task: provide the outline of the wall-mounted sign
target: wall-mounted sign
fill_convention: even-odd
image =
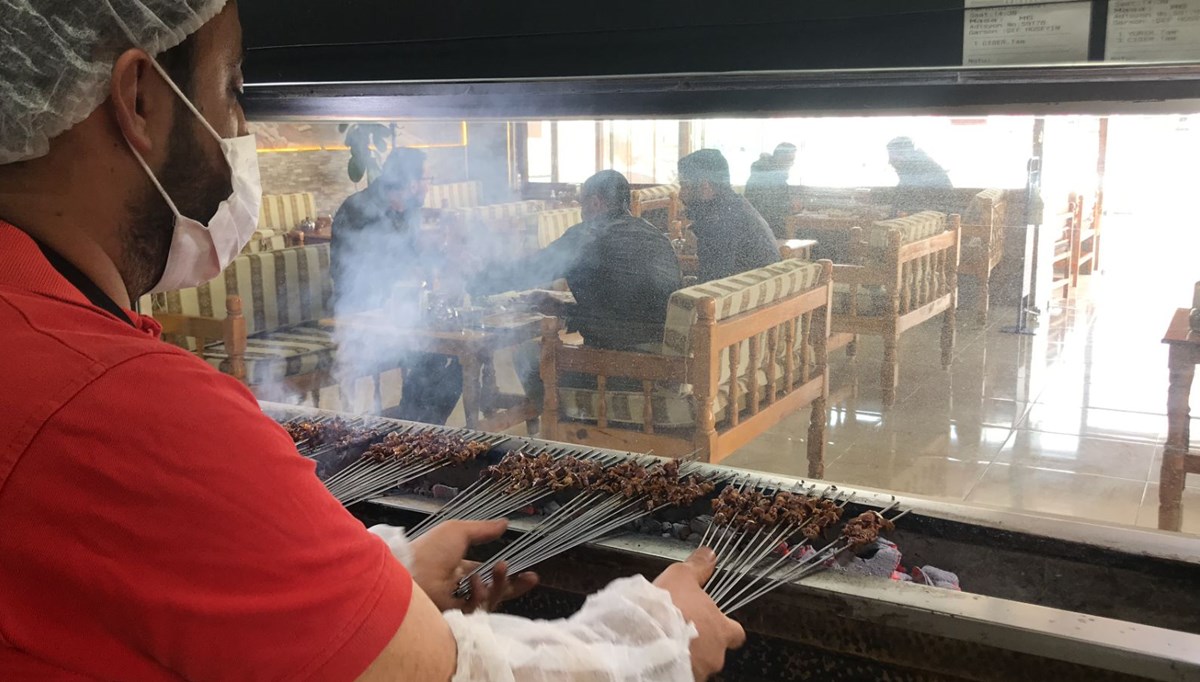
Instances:
[[[1087,61],[1091,3],[1084,0],[965,0],[963,64],[969,66],[1025,64],[1050,64]]]
[[[1200,59],[1200,0],[1109,0],[1105,56],[1106,60],[1123,61],[1187,61]]]

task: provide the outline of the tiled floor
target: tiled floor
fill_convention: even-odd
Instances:
[[[896,406],[883,411],[878,378],[881,344],[877,338],[863,337],[855,362],[835,352],[831,374],[837,400],[831,405],[825,462],[827,480],[1031,513],[1064,515],[1107,523],[1156,527],[1159,467],[1166,426],[1166,349],[1159,341],[1174,308],[1190,304],[1191,285],[1197,276],[1190,261],[1200,244],[1200,234],[1183,234],[1171,221],[1136,221],[1116,215],[1106,222],[1105,272],[1085,282],[1078,295],[1048,311],[1034,337],[1002,332],[1016,317],[1011,309],[993,308],[988,326],[979,326],[971,313],[960,315],[954,364],[948,372],[940,367],[939,322],[929,322],[903,335],[900,347],[900,386]],[[800,477],[806,476],[807,409],[800,411],[725,460],[723,464]],[[1184,532],[1200,534],[1200,476],[1191,476],[1184,500]],[[499,367],[502,385],[518,386],[511,367]],[[385,382],[385,400],[394,405],[395,381]],[[451,418],[451,424],[463,424],[461,410]],[[1167,253],[1159,245],[1169,242],[1176,246]]]
[[[1116,216],[1107,223],[1105,272],[1084,283],[1078,295],[1053,308],[1033,337],[1003,333],[1014,317],[1012,310],[993,309],[989,325],[981,327],[967,315],[961,316],[954,365],[948,372],[938,366],[938,324],[931,322],[907,333],[901,340],[901,386],[897,406],[883,411],[876,379],[881,349],[877,339],[866,339],[854,364],[839,356],[832,372],[834,386],[849,383],[858,389],[832,407],[825,478],[841,482],[1032,513],[1063,515],[1110,523],[1154,528],[1157,524],[1159,466],[1166,433],[1166,348],[1159,342],[1173,309],[1187,304],[1195,272],[1185,258],[1155,250],[1166,241],[1132,238],[1133,222]],[[799,475],[805,474],[803,415],[796,415],[722,463],[759,470]],[[1200,535],[1200,476],[1191,476],[1184,499],[1184,532]],[[1142,237],[1155,230],[1138,223]]]

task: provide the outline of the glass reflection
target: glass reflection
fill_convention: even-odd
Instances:
[[[302,296],[283,286],[249,307],[254,333],[271,333],[269,319],[319,328],[337,345],[330,357],[292,359],[255,388],[261,397],[315,401],[324,408],[372,412],[516,433],[554,432],[559,439],[611,445],[680,455],[699,450],[728,465],[1042,514],[1058,514],[1123,525],[1157,526],[1168,379],[1162,334],[1175,308],[1189,305],[1197,236],[1183,208],[1200,155],[1198,117],[910,117],[679,120],[397,121],[366,151],[385,169],[389,155],[420,148],[424,166],[404,183],[355,173],[345,128],[327,122],[257,124],[268,211],[255,250],[311,249],[312,260],[288,261],[279,277],[305,279]],[[696,386],[698,313],[675,322],[670,292],[791,262],[832,259],[831,337],[821,350],[811,332],[821,310],[779,316],[775,326],[745,338],[712,362],[713,387]],[[337,219],[356,196],[380,196],[380,216],[395,215],[361,244],[352,265],[332,263],[361,281],[352,286],[329,274],[328,245],[353,232]],[[601,373],[547,371],[546,343],[558,338],[597,354],[560,357],[596,363]],[[1200,479],[1192,476],[1184,488],[1182,530],[1200,533]],[[822,372],[828,355],[828,385],[770,414],[798,386]],[[632,193],[591,192],[587,183],[601,171],[616,171]],[[711,324],[772,306],[710,293],[716,302],[734,306]],[[559,376],[548,426],[544,377]],[[957,240],[941,246],[930,242],[958,226]],[[154,305],[186,307],[189,297],[176,295]],[[704,149],[699,170],[679,161]],[[1041,167],[1031,192],[1030,159]],[[944,215],[924,227],[924,210]],[[687,339],[671,351],[670,335]],[[806,278],[801,268],[780,276]]]

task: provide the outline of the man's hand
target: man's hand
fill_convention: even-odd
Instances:
[[[507,528],[507,520],[490,521],[445,521],[409,544],[413,557],[410,573],[414,581],[431,599],[441,611],[459,609],[468,613],[481,608],[487,611],[495,610],[503,601],[522,596],[538,583],[537,575],[529,571],[509,580],[507,574],[507,566],[502,562],[493,569],[493,582],[486,586],[479,576],[472,576],[470,596],[466,599],[456,599],[453,595],[461,578],[477,568],[478,563],[465,560],[466,553],[471,546],[493,541],[501,536]]]
[[[741,625],[722,614],[715,604],[703,590],[703,586],[715,570],[716,557],[711,549],[700,547],[686,561],[669,566],[653,583],[670,593],[674,604],[682,613],[685,619],[694,625],[700,635],[691,642],[690,648],[693,673],[698,682],[705,681],[723,669],[726,650],[739,648],[745,641],[745,633]]]

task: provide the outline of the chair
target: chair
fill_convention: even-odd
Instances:
[[[255,237],[259,239],[265,239],[277,234],[282,234],[290,232],[306,219],[317,220],[317,211],[313,194],[305,192],[288,194],[263,195],[258,230]]]
[[[569,228],[582,222],[582,212],[580,207],[571,207],[537,212],[529,215],[526,219],[527,231],[531,242],[536,245],[536,249],[544,249],[563,235]]]
[[[822,476],[828,389],[827,349],[832,263],[791,260],[677,291],[670,300],[662,344],[638,352],[605,350],[564,343],[557,320],[547,320],[543,330],[541,372],[546,390],[542,431],[547,439],[678,457],[696,452],[703,461],[718,462],[798,409],[811,406],[808,449],[810,475]]]
[[[466,181],[462,182],[430,185],[426,195],[425,208],[436,209],[458,209],[473,208],[482,205],[482,181]]]
[[[938,315],[943,314],[941,345],[943,367],[949,368],[953,357],[957,300],[957,281],[960,246],[960,218],[956,215],[949,217],[950,228],[946,229],[947,219],[944,214],[928,211],[903,218],[877,222],[865,231],[857,227],[851,229],[851,265],[833,265],[834,290],[831,347],[846,347],[850,357],[856,355],[858,334],[880,335],[884,344],[881,378],[884,405],[894,405],[899,376],[898,345],[900,336],[906,331]]]
[[[987,189],[975,195],[968,205],[962,226],[962,260],[959,273],[974,277],[979,283],[978,323],[982,325],[987,323],[989,307],[991,273],[1003,258],[1005,236],[1007,229],[1005,191],[998,189]]]
[[[665,211],[666,223],[658,227],[669,233],[679,220],[679,185],[660,185],[660,186],[631,190],[631,212],[634,216],[649,220],[645,213],[652,211]]]
[[[310,396],[316,406],[320,388],[332,384],[331,370],[334,364],[336,344],[330,331],[319,326],[318,321],[331,316],[332,283],[329,274],[329,245],[323,244],[240,255],[218,278],[200,286],[153,296],[152,315],[163,327],[164,338],[192,352],[211,365],[245,383],[258,397],[275,398],[286,390]]]

